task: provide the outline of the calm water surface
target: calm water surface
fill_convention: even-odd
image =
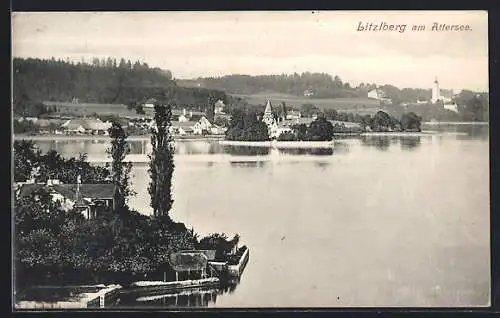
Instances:
[[[486,306],[490,303],[489,193],[489,150],[488,127],[463,126],[459,127],[438,128],[442,133],[423,137],[374,137],[339,139],[333,149],[276,151],[265,148],[223,147],[215,141],[183,141],[178,144],[173,182],[174,203],[172,217],[193,227],[202,235],[215,232],[240,233],[244,244],[250,247],[250,260],[238,285],[225,291],[194,291],[188,294],[138,298],[131,306],[285,307],[390,306]],[[79,152],[86,152],[91,156],[103,156],[108,143],[86,141],[57,142],[37,142],[43,150],[56,149],[64,155],[75,155]],[[145,214],[150,214],[147,186],[149,181],[146,163],[134,166],[132,182],[138,195],[130,201],[132,207]],[[148,143],[132,142],[132,153],[143,153],[149,149]]]

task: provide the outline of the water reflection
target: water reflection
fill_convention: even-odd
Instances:
[[[223,148],[225,153],[236,156],[252,156],[267,155],[271,152],[269,147],[262,147],[246,146],[242,146],[224,145]]]
[[[231,166],[236,167],[262,167],[266,166],[268,162],[264,161],[230,161]]]
[[[122,308],[142,308],[146,307],[155,308],[168,307],[179,308],[208,307],[211,305],[216,304],[217,296],[224,294],[232,294],[235,290],[240,281],[240,278],[234,278],[230,280],[224,280],[219,287],[208,287],[194,288],[185,290],[135,292],[121,294],[117,307]]]
[[[403,137],[400,137],[399,140],[400,145],[402,150],[412,150],[420,146],[421,144],[421,137],[419,136],[407,136]]]
[[[215,304],[218,295],[222,293],[220,290],[211,288],[197,288],[191,290],[163,292],[143,294],[135,293],[121,296],[118,307],[122,308],[131,307],[135,308],[146,307],[158,308],[159,307],[207,307],[211,304]]]
[[[380,150],[384,151],[388,150],[391,144],[391,139],[395,137],[385,136],[361,136],[361,141],[363,145],[368,146],[374,147]]]
[[[458,140],[465,140],[472,139],[487,140],[489,137],[489,125],[485,124],[474,124],[470,125],[466,124],[462,124],[452,125],[448,124],[432,125],[427,124],[423,126],[423,130],[430,130],[437,131],[444,135],[449,136],[454,136]]]
[[[279,149],[279,153],[290,155],[312,155],[325,156],[332,155],[334,151],[333,152],[333,148],[286,148],[282,149]]]

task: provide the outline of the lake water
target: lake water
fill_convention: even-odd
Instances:
[[[224,147],[213,141],[184,141],[178,143],[173,184],[174,204],[171,218],[193,227],[202,235],[216,232],[239,233],[243,243],[250,247],[250,259],[238,285],[227,291],[207,292],[198,291],[185,295],[138,299],[132,306],[183,306],[234,307],[335,307],[358,306],[489,306],[490,300],[489,150],[488,126],[459,126],[455,127],[429,127],[442,132],[431,136],[413,137],[374,137],[338,139],[333,150],[271,150],[266,148]],[[103,156],[108,143],[87,141],[55,142],[38,142],[42,150],[55,149],[66,156],[86,152],[91,156]],[[132,207],[145,214],[150,214],[147,186],[149,181],[146,164],[136,164],[133,170],[132,182],[138,195],[130,201]],[[132,153],[141,153],[148,150],[148,144],[132,142]]]

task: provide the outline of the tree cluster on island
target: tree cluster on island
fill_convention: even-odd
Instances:
[[[196,249],[215,249],[218,260],[232,260],[232,253],[239,240],[238,234],[231,239],[225,234],[216,233],[202,238],[182,223],[174,222],[170,217],[172,210],[171,179],[174,167],[171,139],[168,133],[170,107],[157,105],[155,119],[158,128],[152,129],[152,152],[149,171],[151,178],[149,189],[154,214],[150,216],[142,215],[128,206],[127,198],[135,194],[131,187],[129,179],[131,164],[123,160],[129,151],[126,134],[116,121],[109,130],[112,141],[107,153],[113,161],[105,167],[94,166],[87,162],[85,155],[67,159],[53,150],[43,154],[36,148],[32,141],[15,141],[14,146],[14,180],[21,183],[34,176],[37,182],[45,182],[50,179],[58,179],[64,183],[74,184],[80,175],[82,183],[114,183],[125,198],[114,211],[102,211],[96,218],[84,219],[83,215],[75,210],[65,211],[59,201],[54,201],[44,187],[29,196],[14,198],[15,263],[16,291],[33,285],[48,284],[53,285],[64,284],[114,283],[127,284],[139,280],[163,280],[163,273],[169,273],[166,279],[173,279],[168,257],[171,252]]]
[[[241,141],[269,141],[269,134],[267,125],[261,120],[263,114],[254,109],[249,108],[245,109],[236,108],[232,110],[231,117],[225,136],[226,140]]]
[[[334,135],[334,128],[331,122],[327,120],[324,116],[320,115],[320,116],[311,122],[309,126],[305,124],[297,124],[291,126],[293,132],[285,132],[280,134],[277,139],[279,141],[331,141]]]

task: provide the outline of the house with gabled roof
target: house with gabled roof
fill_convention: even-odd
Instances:
[[[107,135],[109,127],[111,127],[111,122],[104,122],[99,119],[87,118],[85,119],[72,119],[68,120],[60,126],[67,134],[86,134],[103,135]]]
[[[83,214],[85,218],[89,219],[94,218],[101,212],[106,211],[111,211],[115,210],[123,199],[122,195],[118,187],[113,184],[62,184],[56,180],[50,180],[46,183],[25,183],[19,185],[16,194],[19,197],[35,196],[35,199],[39,199],[37,196],[42,189],[51,195],[53,201],[59,201],[64,209],[68,211],[74,208]]]

